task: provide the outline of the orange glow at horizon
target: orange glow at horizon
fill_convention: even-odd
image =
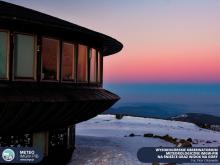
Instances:
[[[175,50],[165,51],[160,49],[156,50],[145,50],[145,52],[127,52],[123,51],[119,54],[107,57],[104,58],[104,80],[107,82],[120,82],[161,83],[165,82],[166,83],[174,82],[177,83],[191,82],[216,83],[220,82],[220,49],[206,48],[201,48],[187,49],[183,48],[183,50]]]

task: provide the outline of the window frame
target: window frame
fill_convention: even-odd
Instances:
[[[102,83],[101,78],[102,77],[101,74],[102,74],[101,71],[101,52],[98,50],[96,54],[97,54],[97,84],[101,84]]]
[[[12,81],[37,81],[37,35],[32,33],[16,32],[12,33],[13,35],[13,51],[12,55],[13,53],[12,69]],[[24,77],[25,78],[20,77],[16,78],[14,72],[15,66],[14,68],[15,60],[15,39],[16,35],[23,35],[32,36],[34,39],[34,55],[33,70],[33,76],[32,78]]]
[[[101,84],[102,86],[103,82],[103,70],[104,66],[103,65],[104,57],[101,51],[100,52],[100,66],[101,64],[100,69],[100,80],[99,84]]]
[[[60,79],[61,76],[59,75],[61,75],[60,70],[61,72],[60,68],[61,70],[60,66],[61,68],[60,64],[61,66],[61,55],[62,57],[61,52],[62,46],[61,41],[62,43],[61,39],[55,37],[47,36],[41,36],[41,43],[40,48],[41,46],[41,51],[40,51],[41,53],[40,58],[41,56],[40,60],[41,66],[40,81],[43,82],[58,82],[62,81]],[[58,48],[57,63],[57,68],[56,66],[57,71],[56,76],[56,80],[45,80],[42,78],[43,68],[43,54],[42,56],[43,52],[43,41],[44,37],[45,39],[54,40],[58,41]]]
[[[6,52],[7,50],[6,57],[6,77],[5,78],[1,78],[0,76],[0,80],[9,80],[9,72],[10,58],[10,31],[5,29],[0,29],[0,32],[4,32],[7,33],[7,46],[6,50],[7,48]]]

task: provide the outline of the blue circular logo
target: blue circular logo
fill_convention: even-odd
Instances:
[[[6,162],[10,162],[14,160],[15,156],[15,152],[11,149],[6,149],[2,152],[2,156],[3,160],[8,161]]]

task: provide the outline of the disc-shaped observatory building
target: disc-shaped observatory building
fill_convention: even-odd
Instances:
[[[123,48],[122,44],[116,40],[108,36],[48,15],[36,11],[12,4],[0,1],[0,146],[33,146],[39,148],[46,156],[53,150],[54,146],[61,145],[70,148],[74,146],[74,125],[78,123],[94,117],[111,107],[115,102],[119,100],[118,96],[102,88],[103,80],[103,57],[117,53]]]

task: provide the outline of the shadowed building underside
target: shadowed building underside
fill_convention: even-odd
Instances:
[[[15,133],[19,133],[24,132],[24,133],[40,131],[53,129],[75,124],[93,117],[101,113],[113,105],[119,98],[118,96],[104,89],[98,88],[91,88],[87,87],[81,88],[68,85],[57,85],[53,84],[41,85],[31,84],[33,85],[27,84],[19,85],[15,84],[11,85],[4,84],[4,85],[0,87],[0,126],[1,124],[0,130],[1,134]]]

